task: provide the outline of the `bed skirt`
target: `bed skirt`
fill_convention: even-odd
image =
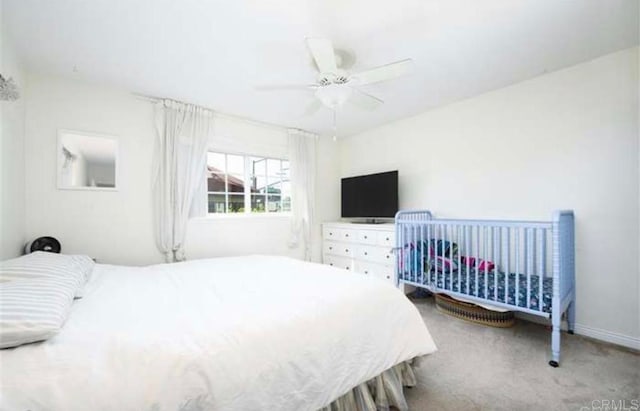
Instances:
[[[403,391],[403,387],[412,387],[416,385],[416,378],[413,369],[413,360],[409,360],[401,363],[385,371],[381,374],[366,382],[359,385],[337,399],[327,406],[317,411],[388,411],[390,407],[394,407],[400,411],[409,411]]]

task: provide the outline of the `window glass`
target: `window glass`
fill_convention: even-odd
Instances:
[[[235,175],[239,175],[244,176],[244,169],[245,165],[244,160],[244,156],[233,155],[227,154],[227,173]]]
[[[226,199],[224,194],[214,194],[208,193],[208,213],[226,213]]]
[[[281,194],[282,202],[282,211],[285,212],[290,212],[291,210],[291,184],[289,180],[283,180],[282,185],[282,190]]]
[[[239,175],[235,175],[227,174],[227,182],[228,192],[233,193],[244,193],[245,189],[245,184],[243,176]]]
[[[230,194],[228,197],[228,213],[243,213],[245,210],[244,194]]]
[[[289,164],[287,160],[222,153],[210,152],[207,157],[207,171],[208,211],[213,214],[236,213],[278,213],[291,211],[291,186],[289,176]]]
[[[213,167],[218,169],[218,171],[223,172],[225,169],[225,154],[224,154],[209,152],[208,155],[207,162],[208,166]]]
[[[254,192],[259,193],[266,193],[267,185],[267,178],[264,176],[257,176],[256,175],[255,180],[256,183],[254,188],[255,188]]]
[[[265,195],[257,194],[252,194],[251,197],[251,212],[258,213],[262,213],[266,211],[265,205],[266,203],[265,199]]]
[[[253,175],[260,176],[266,176],[266,160],[265,158],[255,157],[250,157],[250,171]]]
[[[281,160],[273,159],[267,159],[267,175],[272,176],[279,176],[281,173]]]

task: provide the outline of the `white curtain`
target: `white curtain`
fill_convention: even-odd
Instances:
[[[206,183],[206,158],[210,135],[212,131],[213,112],[203,108],[170,100],[163,100],[155,106],[157,141],[154,158],[153,191],[155,234],[157,246],[164,255],[167,262],[172,262],[185,260],[184,242],[189,218],[206,215],[206,201],[203,188]]]
[[[292,197],[292,219],[291,224],[290,247],[294,248],[300,246],[301,242],[304,246],[304,257],[308,262],[311,258],[312,242],[312,231],[314,219],[315,180],[316,170],[316,147],[317,135],[295,129],[288,129],[288,146],[290,166]]]

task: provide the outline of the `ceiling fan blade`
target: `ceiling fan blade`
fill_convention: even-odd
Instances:
[[[349,102],[361,108],[372,111],[382,105],[384,101],[374,96],[364,92],[356,88],[352,88],[353,92],[349,98]]]
[[[410,59],[406,59],[360,72],[351,75],[351,79],[356,81],[358,85],[363,85],[375,83],[396,78],[406,74],[413,68],[413,61]]]
[[[328,39],[314,38],[306,38],[306,43],[310,53],[313,57],[320,72],[323,73],[335,73],[337,70],[336,60],[332,43]]]
[[[312,90],[318,87],[317,85],[307,85],[285,84],[278,85],[263,85],[253,86],[254,90],[261,91],[283,91],[287,90],[291,91],[302,90]]]
[[[322,103],[317,98],[313,98],[315,99],[310,103],[309,103],[304,112],[304,116],[310,116],[314,114],[319,111],[319,110],[322,106]]]

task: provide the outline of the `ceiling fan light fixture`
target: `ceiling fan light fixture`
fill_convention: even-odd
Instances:
[[[315,92],[315,96],[326,106],[331,109],[335,109],[341,107],[349,98],[351,96],[352,90],[350,87],[344,84],[330,84],[325,86],[319,87]]]

